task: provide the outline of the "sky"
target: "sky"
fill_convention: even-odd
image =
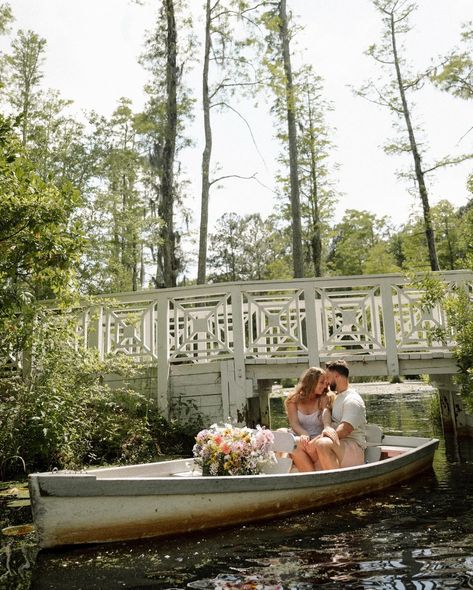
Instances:
[[[396,171],[405,168],[411,162],[383,153],[382,144],[393,135],[391,114],[353,94],[353,90],[379,74],[373,61],[364,54],[370,44],[380,41],[381,21],[370,0],[288,0],[288,5],[304,28],[298,35],[293,58],[295,66],[302,61],[312,64],[316,72],[324,78],[325,98],[333,103],[334,110],[328,114],[328,122],[333,129],[332,140],[336,147],[332,160],[340,165],[334,177],[341,195],[334,211],[335,221],[340,220],[346,209],[367,210],[381,216],[386,216],[396,227],[406,221],[410,213],[419,209],[417,199],[409,194],[408,185],[396,177]],[[71,99],[77,112],[94,110],[103,115],[111,115],[120,97],[129,97],[138,111],[144,104],[143,86],[148,76],[137,60],[143,48],[144,31],[153,27],[158,1],[145,0],[142,6],[129,0],[10,0],[16,20],[14,29],[31,29],[47,40],[44,86],[59,90],[64,98]],[[257,175],[259,182],[230,179],[218,190],[212,191],[210,205],[210,228],[224,212],[234,211],[241,214],[258,212],[265,216],[274,210],[274,185],[279,147],[274,137],[275,130],[268,114],[270,105],[267,98],[259,102],[258,108],[244,110],[258,143],[258,152],[253,145],[246,128],[235,114],[215,115],[213,163],[220,166],[219,174]],[[462,24],[473,18],[471,0],[420,0],[412,22],[414,28],[407,40],[409,59],[415,68],[423,68],[458,44]],[[473,123],[471,103],[457,99],[427,85],[417,96],[416,120],[423,124],[432,162],[448,154],[472,151],[473,132],[461,139]],[[183,156],[183,162],[191,183],[188,205],[194,212],[194,221],[197,228],[200,205],[200,168],[202,148],[203,126],[200,102],[200,63],[191,80],[197,101],[194,121],[188,131],[197,141]],[[429,180],[431,205],[446,197],[457,207],[467,202],[466,178],[473,169],[473,161],[439,172]],[[202,30],[201,9],[203,0],[188,0],[196,19],[197,31]]]

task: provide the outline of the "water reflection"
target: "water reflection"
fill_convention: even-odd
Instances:
[[[458,442],[442,436],[433,471],[374,496],[313,512],[264,523],[170,539],[86,547],[37,553],[34,544],[28,541],[20,547],[11,541],[2,547],[0,568],[8,566],[10,573],[1,577],[0,588],[50,590],[110,590],[118,588],[135,589],[209,589],[273,590],[338,589],[429,590],[473,588],[473,440]],[[364,393],[370,421],[380,424],[389,432],[401,431],[421,435],[439,434],[430,417],[432,392],[419,394],[378,394]]]

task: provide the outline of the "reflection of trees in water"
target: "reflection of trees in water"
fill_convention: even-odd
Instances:
[[[34,544],[28,543],[3,541],[0,551],[0,588],[7,590],[27,590],[31,588],[31,568],[35,561],[38,550]]]
[[[430,392],[413,392],[374,393],[362,394],[365,403],[368,422],[380,425],[387,434],[400,434],[424,436],[432,436],[432,426],[430,418],[432,398],[434,394]],[[287,420],[284,409],[283,398],[275,397],[271,399],[271,428],[277,428],[287,426]]]
[[[432,436],[432,426],[429,420],[432,395],[430,392],[425,394],[420,394],[416,392],[405,393],[399,392],[386,394],[382,393],[378,394],[363,394],[362,396],[365,402],[368,422],[378,424],[383,427],[386,433],[399,434],[397,433],[414,434],[428,436]]]

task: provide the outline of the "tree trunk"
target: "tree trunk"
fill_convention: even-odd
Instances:
[[[439,265],[436,249],[434,231],[432,221],[427,188],[425,182],[421,159],[414,133],[409,108],[407,103],[397,50],[394,13],[391,13],[391,36],[393,51],[394,62],[403,111],[409,138],[410,146],[414,161],[415,174],[418,186],[420,199],[422,203],[425,231],[428,248],[430,265],[432,271],[439,271]]]
[[[321,277],[321,267],[322,247],[320,225],[321,227],[318,189],[317,166],[317,162],[315,150],[315,144],[316,140],[313,129],[313,122],[310,95],[308,95],[308,112],[310,132],[310,148],[311,162],[310,166],[311,182],[312,227],[312,232],[311,243],[312,257],[314,268],[314,273],[316,277]]]
[[[146,271],[145,263],[144,244],[143,240],[141,238],[140,243],[140,249],[139,256],[140,262],[139,279],[139,283],[140,289],[143,289],[144,287]],[[143,217],[143,223],[146,219],[146,208],[144,208],[142,213]]]
[[[454,249],[452,243],[451,235],[449,226],[448,221],[448,219],[445,219],[445,232],[447,243],[448,254],[449,262],[449,270],[454,270],[455,266],[455,258]]]
[[[280,0],[279,5],[280,31],[280,35],[285,76],[288,134],[289,152],[290,182],[290,193],[292,224],[293,266],[294,278],[304,277],[303,264],[302,235],[301,223],[300,202],[298,170],[298,155],[296,121],[294,94],[290,53],[289,37],[286,4],[286,0]]]
[[[206,281],[207,246],[208,226],[209,193],[210,187],[209,173],[212,147],[212,134],[210,118],[209,75],[209,66],[211,42],[211,11],[210,0],[206,1],[206,9],[205,44],[204,55],[203,76],[202,81],[204,126],[205,142],[202,158],[202,179],[199,247],[197,284],[204,284]]]
[[[163,275],[165,287],[176,287],[177,269],[175,250],[176,246],[175,241],[173,217],[174,201],[174,166],[177,126],[177,35],[174,8],[174,0],[164,0],[166,9],[167,27],[166,55],[167,59],[166,68],[167,101],[166,106],[166,121],[161,186],[161,197],[159,209],[159,215],[163,221],[163,227],[161,231],[163,259]]]

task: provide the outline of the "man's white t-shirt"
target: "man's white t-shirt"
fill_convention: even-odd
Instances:
[[[366,412],[365,405],[363,400],[356,390],[350,388],[337,395],[334,401],[332,409],[332,425],[335,429],[343,422],[348,422],[353,428],[353,432],[345,438],[354,440],[364,449],[366,446]]]

